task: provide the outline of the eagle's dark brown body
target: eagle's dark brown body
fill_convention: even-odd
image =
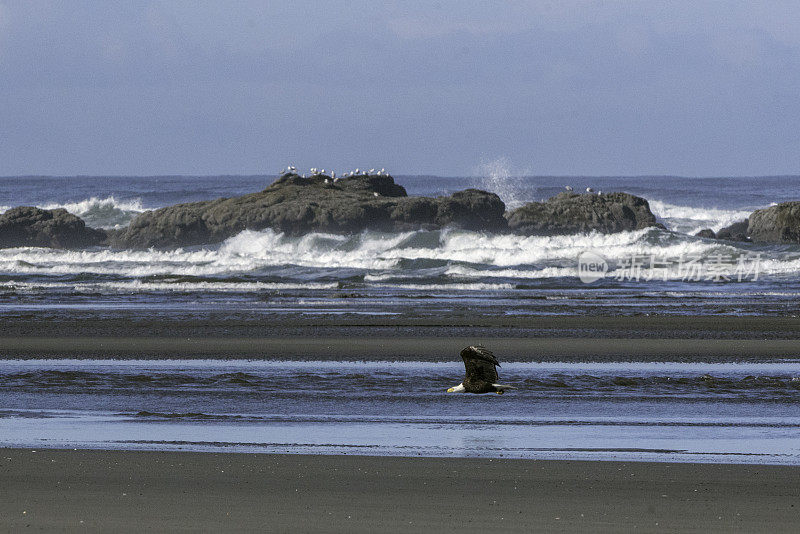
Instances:
[[[496,368],[500,366],[498,361],[491,351],[480,345],[470,346],[462,350],[460,354],[464,362],[466,371],[465,377],[461,385],[454,387],[447,391],[461,391],[478,394],[495,392],[501,394],[506,389],[514,389],[509,386],[497,384],[498,378],[498,374]]]

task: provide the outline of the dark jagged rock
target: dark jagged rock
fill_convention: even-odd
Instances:
[[[563,192],[545,202],[531,202],[507,214],[509,228],[514,232],[529,235],[560,235],[595,231],[603,233],[611,233],[653,227],[662,227],[650,210],[647,200],[627,193],[581,194]]]
[[[800,201],[791,201],[755,211],[749,216],[747,233],[754,242],[773,243],[785,243],[796,244],[800,243]]]
[[[712,239],[716,238],[716,233],[711,229],[707,228],[701,230],[695,234],[695,237],[708,238]]]
[[[507,228],[503,215],[505,206],[498,196],[492,193],[471,189],[459,192],[447,197],[408,197],[404,188],[396,184],[390,176],[377,175],[349,177],[335,181],[322,175],[304,178],[295,174],[285,174],[263,191],[238,197],[177,205],[143,213],[134,219],[125,230],[110,235],[113,246],[128,248],[169,248],[219,242],[247,229],[258,230],[269,228],[291,235],[301,235],[312,231],[343,234],[368,230],[394,231],[420,228],[431,229],[453,226],[472,230],[501,231]]]
[[[746,218],[745,220],[735,223],[727,227],[720,229],[716,234],[716,239],[735,241],[749,241],[748,232],[748,221]]]
[[[34,207],[23,206],[10,209],[0,216],[0,248],[19,247],[45,247],[65,249],[85,248],[101,244],[106,238],[106,232],[87,227],[81,219],[63,209],[46,210]]]

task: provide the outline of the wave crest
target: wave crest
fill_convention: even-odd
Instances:
[[[128,225],[132,219],[144,210],[140,199],[134,199],[126,201],[119,201],[113,196],[102,198],[92,197],[85,200],[60,204],[55,203],[39,206],[45,209],[53,209],[62,208],[75,215],[81,217],[88,226],[98,228],[118,228]]]
[[[112,276],[113,280],[89,280],[90,282],[141,279],[142,287],[181,282],[205,287],[206,283],[279,282],[324,282],[355,279],[371,284],[462,284],[487,283],[504,285],[517,279],[563,278],[577,276],[577,257],[584,250],[600,251],[609,264],[609,277],[630,257],[697,258],[708,262],[721,255],[735,262],[751,253],[749,245],[709,241],[652,228],[614,234],[584,234],[564,236],[530,236],[485,234],[462,230],[422,231],[393,234],[370,232],[347,236],[314,233],[299,237],[291,237],[271,230],[242,232],[219,245],[193,249],[131,251],[106,249],[74,251],[34,248],[6,249],[0,260],[0,274],[41,276],[72,275],[79,284],[85,282],[87,276]],[[760,270],[763,274],[800,272],[800,253],[786,250],[763,254]],[[213,278],[169,280],[151,278],[164,276]],[[680,273],[675,273],[669,279],[681,279]]]
[[[717,232],[722,228],[748,218],[753,210],[743,210],[712,208],[702,208],[676,205],[656,200],[648,200],[652,213],[669,228],[675,231],[692,235],[705,228],[709,228]]]

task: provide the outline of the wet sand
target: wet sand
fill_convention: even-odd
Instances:
[[[283,455],[163,452],[2,449],[0,453],[0,531],[21,529],[133,531],[220,530],[332,532],[489,531],[509,532],[552,531],[685,531],[708,532],[752,531],[795,532],[800,518],[800,467],[649,463]]]
[[[505,361],[531,361],[592,362],[615,361],[688,361],[711,362],[734,361],[757,361],[800,357],[800,340],[738,340],[567,338],[497,338],[476,336],[472,337],[420,338],[248,338],[0,338],[0,358],[191,359],[332,360],[346,361],[375,360],[414,361],[449,361],[458,356],[458,351],[464,346],[481,343],[489,347]]]
[[[68,315],[31,318],[25,315],[0,317],[0,358],[203,358],[392,360],[442,361],[451,359],[457,350],[466,345],[480,343],[490,346],[506,361],[751,361],[800,357],[800,317],[654,317],[648,316],[626,317],[488,317],[404,318],[378,317],[310,318],[306,317],[243,319],[210,316],[202,319],[179,317],[148,318],[140,315],[124,318],[106,318]]]
[[[583,316],[575,315],[525,316],[457,315],[449,314],[439,317],[424,316],[324,315],[288,314],[255,316],[204,311],[198,314],[175,310],[115,311],[114,318],[100,312],[61,310],[39,310],[23,313],[7,313],[0,315],[0,338],[41,337],[65,338],[108,337],[203,338],[221,338],[396,337],[404,338],[437,337],[575,338],[668,339],[800,339],[800,317],[754,316]]]

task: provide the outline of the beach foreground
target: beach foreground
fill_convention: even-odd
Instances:
[[[233,529],[272,531],[362,532],[455,531],[631,531],[795,531],[800,517],[800,467],[744,465],[551,461],[480,459],[278,455],[171,452],[2,449],[0,456],[0,484],[5,498],[0,499],[0,529],[9,531],[24,528],[70,530],[100,529],[110,531]]]

